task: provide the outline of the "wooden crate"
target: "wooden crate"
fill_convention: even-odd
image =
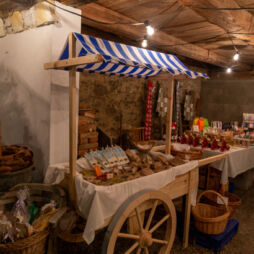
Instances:
[[[207,184],[206,189],[214,190],[219,191],[220,187],[221,173],[221,171],[216,169],[209,166],[208,167]]]
[[[216,169],[209,166],[205,166],[207,167],[200,167],[199,172],[199,188],[201,189],[210,190],[214,190],[219,191],[221,186],[220,184],[221,178],[221,171]]]
[[[98,143],[89,143],[87,144],[79,145],[79,149],[81,150],[88,149],[93,149],[98,147]]]
[[[89,125],[80,125],[79,128],[79,133],[83,133],[92,132],[96,131],[96,125],[95,124],[91,124]]]

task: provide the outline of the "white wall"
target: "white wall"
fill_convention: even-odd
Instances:
[[[44,172],[50,162],[63,161],[68,161],[68,102],[66,85],[68,81],[68,74],[60,71],[47,71],[43,69],[43,64],[52,60],[56,60],[69,33],[73,31],[81,32],[81,18],[57,9],[56,11],[59,21],[57,24],[31,29],[20,33],[8,35],[0,40],[0,119],[3,139],[3,143],[7,145],[12,144],[23,144],[29,146],[34,152],[36,169],[35,176],[35,180],[41,180]],[[75,9],[63,6],[76,12],[80,14],[80,10]],[[57,156],[59,152],[61,155]]]
[[[68,71],[51,70],[52,75],[51,94],[51,104],[50,127],[50,164],[61,162],[67,162],[69,159],[69,91],[68,89],[69,85],[69,80]],[[52,61],[57,60],[62,51],[67,38],[69,32],[81,32],[81,18],[72,14],[68,13],[58,10],[57,15],[62,22],[62,26],[54,26],[52,30]],[[81,11],[76,9],[71,8],[67,8],[80,14],[81,14]],[[77,88],[79,84],[79,75],[77,72]],[[65,8],[67,6],[61,5]]]

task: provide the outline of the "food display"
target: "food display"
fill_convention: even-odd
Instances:
[[[211,150],[215,150],[219,149],[223,152],[228,150],[231,148],[230,147],[225,139],[220,137],[222,136],[217,136],[213,135],[211,136],[208,134],[202,136],[195,133],[196,134],[189,133],[188,135],[184,134],[180,139],[180,143],[184,145],[185,144],[187,144],[191,147],[188,149],[181,149],[184,150],[190,150],[194,155],[196,152],[196,156],[192,159],[197,159],[197,152],[201,150],[195,149],[194,148],[204,149],[205,148],[210,148]],[[176,149],[175,150],[173,146],[173,151],[178,149]]]
[[[3,146],[1,147],[0,166],[0,173],[8,173],[16,171],[21,170],[30,166],[33,165],[33,152],[28,148],[23,146],[11,145],[9,146]]]
[[[101,185],[111,185],[122,182],[131,180],[136,178],[153,174],[170,168],[179,165],[186,163],[182,159],[174,157],[170,155],[169,156],[159,152],[151,152],[152,145],[141,145],[139,144],[135,150],[128,150],[124,151],[120,146],[107,147],[106,149],[95,151],[85,154],[84,158],[86,158],[91,167],[81,171],[84,179],[94,184]]]
[[[28,188],[23,188],[25,189],[20,189],[17,193],[17,200],[12,207],[11,211],[4,208],[0,211],[0,244],[13,243],[17,241],[28,237],[36,233],[46,230],[49,224],[49,220],[52,215],[56,213],[56,205],[54,201],[45,205],[40,209],[33,203],[29,203],[30,194]]]

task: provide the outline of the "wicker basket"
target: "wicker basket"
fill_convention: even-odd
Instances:
[[[62,188],[55,186],[48,185],[42,184],[20,184],[15,186],[0,199],[0,208],[4,208],[7,210],[12,208],[14,203],[17,201],[17,191],[22,188],[28,187],[30,194],[30,201],[36,204],[37,207],[40,207],[45,204],[50,202],[52,200],[56,200],[58,207],[64,206],[66,202],[66,198],[65,193]],[[45,231],[36,233],[26,238],[18,240],[12,243],[0,244],[0,254],[44,254],[46,249],[47,238],[50,231],[46,230]]]
[[[236,210],[241,204],[241,199],[236,195],[229,192],[225,192],[224,195],[224,196],[228,198],[228,205],[230,210],[230,214],[229,219],[232,219]],[[217,196],[213,194],[210,193],[205,196],[205,202],[207,202],[207,203],[218,207],[222,207],[223,205],[217,203]]]
[[[210,190],[207,190],[200,194],[197,200],[197,205],[194,207],[192,207],[192,212],[194,219],[194,224],[197,230],[204,233],[209,234],[215,235],[224,232],[225,229],[230,215],[230,211],[222,196],[218,193],[214,191]],[[222,200],[225,205],[226,206],[219,207],[207,204],[200,203],[200,201],[201,197],[208,193],[212,193],[218,196]]]
[[[171,154],[174,156],[180,157],[181,159],[186,160],[197,160],[201,159],[202,156],[204,152],[203,149],[199,149],[201,150],[191,148],[191,149],[187,151],[188,150],[176,150],[172,145],[171,148]]]
[[[45,248],[47,240],[47,237],[49,233],[48,231],[44,231],[35,234],[27,238],[13,242],[15,243],[0,244],[0,254],[44,254],[45,252]]]

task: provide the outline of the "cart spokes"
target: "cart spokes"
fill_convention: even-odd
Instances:
[[[153,191],[144,191],[136,194],[125,202],[118,210],[108,228],[104,241],[102,254],[116,254],[120,253],[129,254],[135,253],[140,254],[154,253],[163,254],[168,254],[170,251],[174,240],[176,228],[176,215],[174,205],[168,196],[161,192]]]

